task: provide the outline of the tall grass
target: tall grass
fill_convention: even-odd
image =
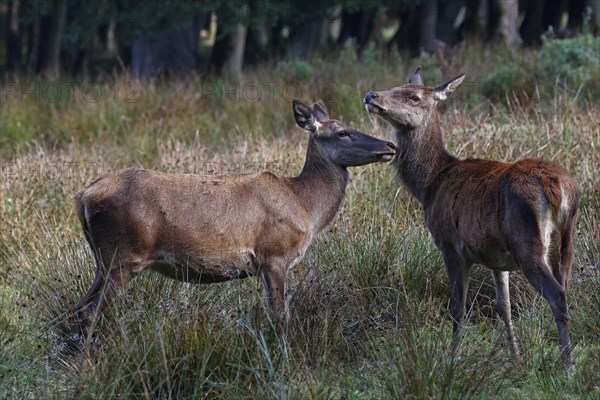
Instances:
[[[101,96],[93,102],[85,98],[84,84],[74,88],[73,98],[51,103],[43,98],[10,97],[2,104],[0,166],[0,392],[1,398],[57,398],[266,399],[495,398],[539,399],[600,396],[600,345],[600,227],[599,222],[600,109],[596,100],[581,102],[561,87],[550,87],[554,95],[525,106],[522,98],[509,96],[506,102],[487,103],[480,94],[462,95],[445,106],[442,121],[448,148],[459,157],[483,157],[509,161],[523,157],[542,157],[559,162],[574,174],[582,194],[581,211],[575,238],[575,265],[568,291],[571,334],[577,371],[568,376],[559,360],[556,328],[547,303],[530,288],[520,273],[512,274],[511,299],[522,360],[514,360],[507,349],[503,324],[495,313],[493,288],[488,270],[475,267],[468,296],[468,327],[465,339],[455,356],[450,355],[451,325],[448,309],[449,290],[442,261],[425,228],[419,205],[396,183],[391,166],[374,165],[353,169],[344,208],[327,231],[320,235],[289,279],[290,320],[283,338],[275,334],[265,314],[259,282],[255,279],[200,286],[178,283],[152,273],[142,274],[126,288],[97,322],[94,357],[73,354],[67,343],[75,328],[74,307],[93,281],[93,261],[71,207],[73,195],[102,172],[132,165],[168,171],[207,174],[268,170],[290,176],[301,170],[308,137],[294,126],[289,99],[280,90],[270,99],[255,100],[206,94],[207,82],[198,77],[187,81],[136,83],[123,79],[116,88],[100,82]],[[367,90],[397,86],[415,62],[380,64],[376,54],[356,56],[349,45],[339,57],[353,65],[318,61],[301,67],[306,80],[296,86],[303,101],[322,99],[331,115],[360,130],[389,138],[390,128],[361,109],[361,98]],[[464,69],[475,83],[493,68],[494,58],[477,64],[471,49],[455,56],[464,65],[438,66],[433,59],[421,59],[445,77]],[[289,76],[296,66],[267,66],[248,74],[240,89],[249,82],[268,83],[290,88]],[[317,85],[332,92],[310,93]],[[236,82],[208,82],[231,85]]]

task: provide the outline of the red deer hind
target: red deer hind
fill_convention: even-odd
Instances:
[[[243,175],[205,176],[186,174],[170,174],[138,169],[121,170],[102,176],[75,197],[76,212],[96,261],[96,274],[92,285],[77,307],[81,342],[90,334],[92,320],[110,301],[115,293],[143,270],[151,269],[177,280],[194,283],[211,283],[257,275],[261,276],[270,312],[280,327],[287,314],[285,287],[288,270],[301,261],[312,239],[332,221],[342,204],[348,180],[348,167],[392,160],[396,146],[353,129],[332,118],[317,104],[311,109],[295,99],[293,108],[297,124],[310,133],[304,167],[299,176],[293,178],[281,177],[268,172]]]
[[[565,293],[573,262],[573,235],[578,211],[579,197],[576,183],[566,170],[557,164],[539,159],[527,159],[511,163],[477,159],[460,160],[448,153],[443,144],[436,107],[438,101],[446,99],[464,79],[464,73],[433,88],[423,85],[420,66],[410,76],[406,85],[379,92],[368,92],[364,99],[366,109],[388,121],[394,128],[398,147],[395,162],[399,177],[403,184],[422,205],[426,224],[443,256],[451,288],[451,312],[453,319],[454,349],[460,341],[471,264],[482,264],[492,270],[499,313],[505,324],[510,348],[515,355],[519,354],[511,318],[509,291],[509,271],[521,270],[528,281],[549,303],[558,329],[560,349],[568,366],[572,366],[571,351],[567,326],[567,302]]]

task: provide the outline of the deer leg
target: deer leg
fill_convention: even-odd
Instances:
[[[460,256],[453,251],[443,251],[445,264],[447,271],[451,292],[450,306],[453,323],[453,350],[456,350],[462,339],[463,333],[463,321],[465,313],[466,296],[468,288],[469,274],[469,269]]]
[[[77,312],[79,320],[80,338],[81,341],[85,340],[90,333],[90,327],[93,321],[96,317],[110,302],[112,298],[119,288],[123,287],[130,281],[133,276],[128,267],[119,265],[112,267],[108,272],[100,262],[97,267],[96,274],[92,285],[77,307]]]
[[[569,368],[573,365],[570,350],[570,343],[567,325],[567,305],[565,289],[560,281],[555,278],[556,268],[552,269],[547,260],[553,260],[556,252],[552,252],[553,246],[552,239],[545,244],[539,223],[539,217],[524,201],[515,203],[506,216],[506,229],[505,236],[509,242],[509,250],[528,281],[539,294],[543,296],[550,305],[558,330],[560,349]]]
[[[286,267],[266,266],[261,268],[260,274],[265,290],[265,298],[268,305],[271,316],[276,323],[279,329],[281,330],[287,321],[288,313],[288,305],[285,297],[286,293]]]
[[[575,225],[577,218],[577,211],[574,211],[568,220],[565,228],[562,234],[560,246],[559,277],[556,277],[558,281],[565,290],[566,291],[568,283],[568,280],[571,274],[574,254],[574,248],[573,237]]]
[[[100,271],[100,267],[97,267],[96,273],[92,284],[76,308],[79,321],[79,333],[82,340],[85,337],[89,334],[88,329],[92,319],[94,306],[91,305],[97,303],[96,299],[101,291],[106,282],[104,274]]]
[[[572,366],[572,361],[570,351],[570,343],[567,325],[567,306],[565,290],[552,274],[549,267],[541,256],[537,256],[529,252],[522,252],[524,253],[517,257],[517,261],[529,283],[547,300],[553,313],[558,330],[560,348],[563,355],[568,366]]]
[[[510,348],[511,352],[516,356],[520,355],[515,338],[514,329],[511,317],[511,309],[509,291],[509,271],[492,271],[496,294],[497,309],[505,325]]]

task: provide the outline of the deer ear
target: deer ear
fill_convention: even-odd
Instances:
[[[317,121],[321,122],[326,121],[330,119],[327,113],[319,104],[315,103],[313,106],[313,114]]]
[[[410,75],[408,78],[408,83],[411,84],[416,84],[423,85],[422,77],[421,72],[422,72],[422,68],[423,67],[419,66],[415,68],[415,69]]]
[[[451,79],[448,81],[437,86],[433,90],[434,98],[439,101],[440,100],[445,100],[451,92],[452,93],[463,81],[466,74],[462,73],[456,77]]]
[[[317,126],[318,122],[316,121],[310,108],[295,98],[293,101],[293,108],[295,119],[298,125],[302,128],[311,132],[315,132],[317,130]]]

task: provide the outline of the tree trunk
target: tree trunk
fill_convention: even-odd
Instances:
[[[356,42],[359,51],[362,51],[372,36],[372,31],[374,28],[377,9],[373,8],[371,9],[361,10],[354,12],[348,12],[343,10],[341,15],[342,23],[341,32],[338,41],[342,45],[349,39],[354,38]]]
[[[436,42],[436,31],[438,12],[437,1],[426,1],[414,9],[400,13],[400,26],[390,43],[396,43],[399,49],[408,48],[412,53],[417,54],[423,51],[434,53],[437,47]]]
[[[38,62],[39,42],[40,20],[36,19],[34,22],[27,27],[27,73],[31,75],[36,71]]]
[[[499,0],[500,16],[499,32],[505,45],[512,50],[516,48],[520,43],[521,41],[518,30],[518,18],[519,14],[518,5],[518,0]]]
[[[131,71],[133,76],[143,79],[148,79],[156,72],[156,68],[153,63],[155,56],[153,56],[153,49],[149,40],[145,38],[137,38],[132,41],[131,52]]]
[[[14,0],[9,3],[8,19],[6,39],[7,53],[7,71],[16,71],[19,69],[21,62],[21,38],[19,32],[19,16],[20,0]]]
[[[229,39],[230,39],[228,45],[230,51],[224,62],[221,72],[224,75],[236,79],[240,79],[242,76],[242,71],[244,56],[244,52],[248,27],[244,24],[238,23],[235,27]]]
[[[410,10],[399,13],[400,24],[399,28],[390,41],[388,45],[396,44],[398,49],[408,49],[413,53],[417,52],[419,45],[419,40],[418,35],[414,33],[418,28],[419,20],[417,14],[414,10]]]
[[[385,40],[384,36],[383,27],[386,26],[387,18],[387,14],[385,8],[379,7],[375,12],[372,22],[369,35],[369,41],[375,42],[377,49],[385,49]]]
[[[545,29],[543,26],[543,11],[545,0],[521,0],[524,5],[523,10],[525,15],[520,30],[521,36],[523,40],[523,44],[526,46],[535,46],[541,44],[541,35]]]
[[[425,51],[429,53],[435,52],[436,48],[436,30],[438,15],[438,8],[437,1],[431,0],[433,1],[425,1],[422,5],[418,7],[419,17],[419,24],[418,28],[420,38],[419,41],[419,51]]]
[[[587,7],[590,7],[593,13],[592,4],[590,4],[594,1],[579,0],[572,0],[567,3],[568,11],[568,30],[578,30],[582,27],[583,19]],[[598,4],[598,0],[595,0],[595,3]]]
[[[217,29],[216,38],[212,50],[210,59],[209,70],[220,75],[229,75],[237,78],[241,77],[241,73],[243,65],[243,59],[247,33],[247,26],[237,23],[229,12],[223,12],[222,15],[217,13]],[[235,24],[232,28],[231,24]]]
[[[266,24],[260,24],[254,28],[248,29],[244,57],[244,64],[247,65],[255,66],[260,62],[270,58],[271,54],[269,54],[269,30]]]
[[[175,31],[171,33],[163,40],[161,57],[164,61],[168,72],[173,75],[182,76],[188,75],[194,71],[196,67],[197,55],[199,40],[200,23],[202,16],[198,14],[191,25]]]
[[[547,1],[543,10],[543,20],[542,29],[544,33],[551,27],[558,37],[565,37],[565,30],[561,26],[561,22],[563,14],[567,11],[567,5],[564,0],[556,0],[552,1]],[[578,3],[580,0],[570,0],[569,3]],[[569,14],[569,20],[571,17]]]
[[[194,71],[196,63],[196,56],[198,45],[199,22],[203,19],[200,14],[193,19],[192,24],[186,27],[172,31],[163,35],[156,40],[152,41],[144,37],[133,40],[131,50],[131,68],[132,74],[136,77],[144,79],[148,79],[157,74],[163,73],[167,73],[172,75],[183,76],[187,75]]]
[[[62,37],[66,21],[67,9],[65,1],[58,1],[55,6],[50,15],[41,18],[39,42],[38,61],[38,72],[47,79],[54,80],[58,79],[60,74],[60,54]]]
[[[440,17],[439,17],[436,31],[436,35],[438,39],[451,46],[455,45],[459,40],[458,32],[459,30],[460,24],[456,24],[458,17],[462,10],[466,10],[466,0],[451,0],[445,3],[439,13]]]
[[[288,40],[284,38],[282,33],[285,26],[280,20],[275,26],[270,29],[270,38],[269,53],[273,58],[278,59],[282,58],[285,54],[285,51],[287,47]]]
[[[597,34],[600,33],[600,2],[597,0],[587,0],[586,3],[592,12],[590,23],[592,31],[593,32]]]
[[[327,44],[329,29],[329,23],[325,20],[308,21],[300,26],[294,32],[292,47],[292,53],[295,58],[303,60],[311,59],[317,49],[324,49]]]
[[[559,37],[564,36],[565,32],[561,32],[561,21],[564,12],[573,10],[573,4],[577,5],[580,0],[570,1],[567,6],[566,0],[521,0],[522,10],[525,14],[524,20],[521,26],[521,35],[523,42],[526,46],[535,46],[541,44],[541,35],[551,27]],[[568,18],[571,19],[570,13]]]
[[[473,0],[468,2],[465,6],[465,10],[464,19],[461,25],[457,29],[457,37],[459,41],[467,37],[472,37],[479,38],[483,37],[483,30],[480,25],[479,20],[479,15],[482,4],[486,2],[486,0]],[[440,35],[437,36],[442,40],[445,39]]]

